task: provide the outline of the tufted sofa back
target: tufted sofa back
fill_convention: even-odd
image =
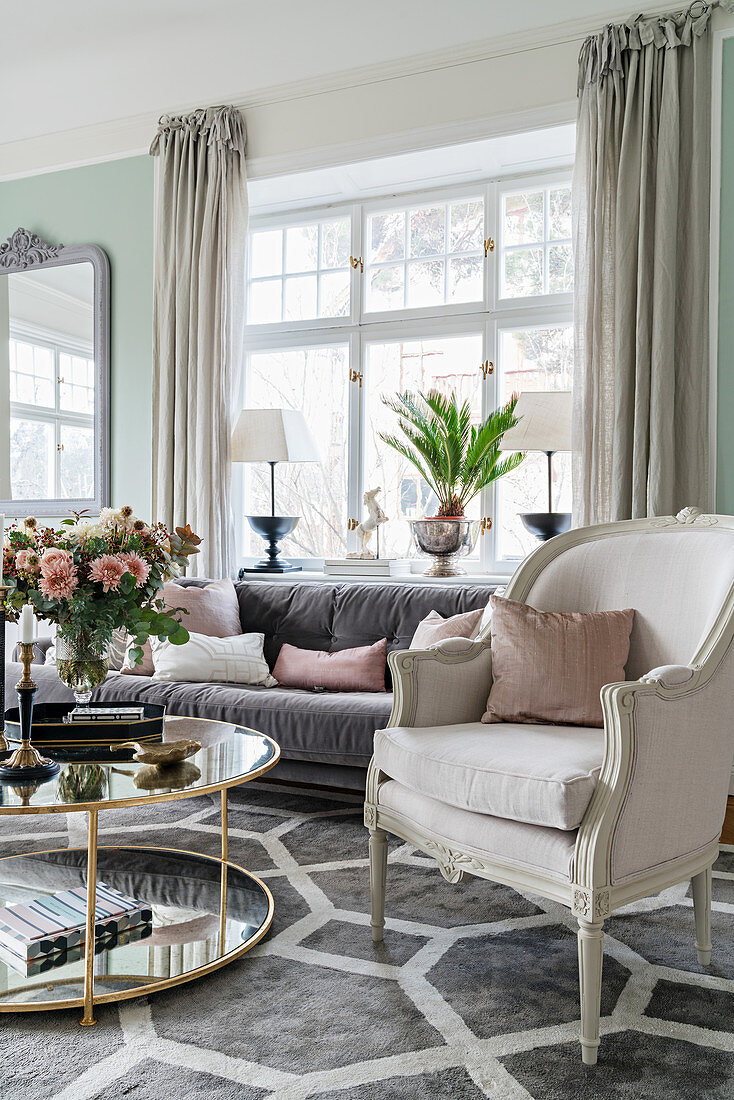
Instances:
[[[636,612],[626,673],[628,679],[636,679],[656,667],[668,664],[689,664],[714,623],[734,582],[734,531],[711,518],[711,526],[689,526],[673,521],[652,521],[643,529],[632,523],[626,532],[620,524],[613,529],[589,528],[587,540],[571,545],[549,561],[534,578],[533,558],[526,562],[506,593],[540,610],[589,612],[633,607]],[[559,537],[571,541],[579,532]]]
[[[469,583],[430,584],[330,583],[286,583],[255,580],[237,584],[242,631],[259,631],[265,634],[265,657],[272,669],[282,645],[287,643],[303,648],[331,652],[372,643],[386,636],[389,651],[408,648],[416,626],[433,608],[445,617],[485,607],[495,586]]]

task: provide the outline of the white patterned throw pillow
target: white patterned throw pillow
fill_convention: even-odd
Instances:
[[[278,683],[271,675],[263,654],[264,635],[260,633],[248,633],[222,638],[190,632],[190,641],[182,645],[173,645],[170,641],[151,638],[151,644],[154,670],[153,679],[182,682],[211,682],[274,686]]]

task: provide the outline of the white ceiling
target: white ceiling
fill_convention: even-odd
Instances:
[[[497,0],[307,0],[62,0],[27,0],[3,5],[3,63],[0,69],[0,143],[151,112],[156,113],[222,102],[242,102],[254,90],[548,26],[571,20],[607,21],[616,10],[615,0]]]

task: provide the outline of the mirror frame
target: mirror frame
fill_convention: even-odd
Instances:
[[[101,508],[109,505],[110,430],[109,426],[110,324],[110,269],[108,256],[103,249],[93,244],[51,246],[38,235],[20,227],[0,246],[0,275],[25,272],[86,262],[92,264],[94,275],[93,307],[95,379],[94,454],[95,493],[92,499],[76,499],[0,500],[0,512],[11,518],[21,518],[31,515],[42,517],[58,517],[85,510],[91,515],[98,515]]]

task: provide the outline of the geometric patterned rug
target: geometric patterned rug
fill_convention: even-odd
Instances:
[[[118,1005],[97,1006],[95,1028],[79,1029],[79,1011],[0,1015],[0,1096],[5,1100],[287,1100],[568,1100],[582,1098],[734,1097],[734,849],[724,849],[714,870],[713,965],[705,969],[696,963],[691,893],[685,884],[619,911],[606,925],[601,1045],[597,1067],[583,1067],[578,1042],[578,996],[575,921],[563,906],[474,878],[454,887],[443,880],[432,862],[393,837],[390,844],[385,944],[371,944],[365,831],[359,798],[249,783],[229,793],[230,859],[265,878],[275,897],[275,922],[269,938],[232,965],[190,984]],[[204,797],[131,811],[100,813],[100,843],[148,843],[217,854],[219,839],[218,801]],[[84,814],[2,819],[0,854],[85,844]]]

